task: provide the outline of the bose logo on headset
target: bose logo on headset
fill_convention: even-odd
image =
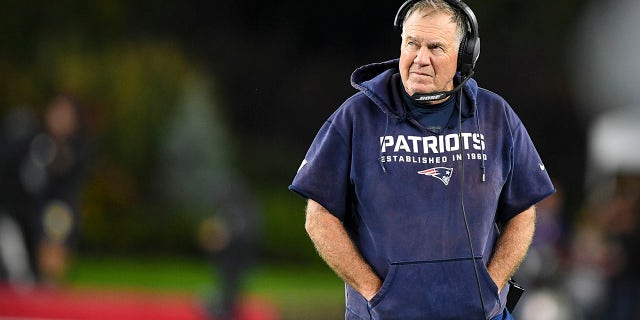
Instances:
[[[444,0],[450,5],[464,14],[468,23],[468,28],[460,44],[457,69],[462,74],[463,78],[470,77],[473,72],[475,65],[480,53],[480,41],[477,20],[473,12],[468,5],[459,0]],[[407,13],[414,4],[421,0],[408,0],[401,6],[396,15],[394,21],[394,27],[397,31],[402,32],[403,23]]]

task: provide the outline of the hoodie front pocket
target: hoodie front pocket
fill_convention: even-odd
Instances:
[[[483,310],[472,260],[468,258],[458,259],[400,262],[392,263],[389,273],[380,290],[369,303],[373,319],[379,320],[400,319],[404,320],[415,319],[464,319],[483,318]],[[499,299],[497,287],[489,275],[481,259],[477,257],[478,276],[485,310],[488,316],[500,313],[503,307]]]

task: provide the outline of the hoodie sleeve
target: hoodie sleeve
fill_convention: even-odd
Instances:
[[[349,173],[351,153],[349,145],[332,121],[333,115],[320,129],[312,143],[289,189],[306,198],[312,199],[320,204],[342,221],[347,211],[347,200],[350,183]]]
[[[507,106],[507,117],[509,124],[512,139],[511,154],[511,169],[501,193],[498,209],[498,220],[505,221],[522,212],[551,194],[555,191],[546,168],[531,139],[525,127],[517,116],[509,106]]]

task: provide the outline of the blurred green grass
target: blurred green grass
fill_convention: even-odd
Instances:
[[[83,256],[75,259],[66,279],[68,285],[75,288],[86,288],[112,290],[141,291],[149,291],[163,293],[172,293],[192,295],[203,300],[215,293],[220,283],[220,277],[215,268],[203,258],[166,256],[167,257],[131,256],[126,257],[114,256]],[[243,284],[243,294],[253,296],[270,302],[279,310],[285,320],[315,320],[340,319],[344,318],[344,306],[343,285],[339,278],[327,268],[298,266],[291,264],[263,264],[255,267],[249,272]]]

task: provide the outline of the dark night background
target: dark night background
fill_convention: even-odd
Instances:
[[[255,204],[260,214],[259,257],[269,271],[277,270],[283,277],[271,284],[269,276],[254,276],[264,289],[289,284],[292,291],[281,290],[279,298],[293,308],[292,320],[312,309],[320,320],[328,307],[337,315],[343,311],[340,282],[321,261],[304,231],[304,200],[287,189],[318,128],[355,91],[348,81],[353,70],[365,64],[398,58],[400,51],[400,35],[393,30],[392,21],[402,1],[179,1],[175,0],[35,1],[3,0],[0,12],[0,111],[5,131],[10,114],[24,107],[39,118],[50,101],[60,93],[72,94],[85,108],[86,137],[91,143],[91,165],[83,180],[79,203],[81,216],[77,251],[80,263],[96,256],[141,258],[149,255],[202,259],[199,229],[203,219],[221,212],[211,209],[233,182],[242,181],[249,192],[236,192],[235,204]],[[637,226],[640,194],[639,164],[629,146],[637,143],[634,119],[621,112],[629,127],[614,125],[603,130],[612,134],[604,140],[600,166],[609,171],[598,179],[589,142],[600,110],[637,109],[637,34],[626,31],[635,29],[634,0],[539,0],[468,0],[468,4],[477,16],[482,46],[474,77],[481,86],[504,97],[523,121],[561,193],[560,222],[552,259],[544,256],[532,279],[548,271],[558,277],[554,293],[577,300],[562,304],[597,318],[596,308],[606,304],[606,281],[640,270],[632,265],[637,253]],[[632,158],[628,168],[617,167],[616,156]],[[540,214],[543,237],[549,229]],[[607,147],[620,147],[617,155]],[[552,260],[557,270],[544,264]],[[528,255],[536,258],[535,247]]]
[[[283,187],[287,184],[316,131],[322,123],[354,90],[349,84],[349,76],[355,68],[364,64],[395,58],[399,55],[399,36],[391,27],[399,2],[341,1],[308,2],[296,1],[280,1],[276,3],[192,4],[178,7],[170,19],[158,19],[168,24],[149,28],[166,29],[202,58],[218,80],[228,104],[228,112],[236,134],[242,137],[243,157],[250,159],[264,159],[263,149],[280,150],[267,159],[268,171],[251,172],[251,176],[272,180]],[[571,43],[578,12],[582,9],[580,1],[512,1],[498,0],[468,2],[478,17],[482,46],[475,77],[482,86],[498,93],[507,99],[522,118],[553,175],[568,187],[569,203],[575,208],[580,205],[584,168],[585,118],[575,116],[580,112],[572,101],[569,85],[567,61],[573,57],[566,46]],[[254,160],[247,164],[246,170],[259,169]]]
[[[289,209],[299,207],[298,212],[275,212],[282,220],[301,219],[303,202],[286,189],[317,130],[328,116],[355,90],[349,85],[349,76],[354,69],[364,64],[396,58],[399,54],[399,36],[391,25],[400,1],[280,1],[276,2],[218,1],[120,1],[83,3],[72,1],[26,3],[6,0],[0,18],[2,72],[0,104],[5,111],[17,105],[29,105],[38,110],[56,91],[72,91],[85,100],[93,120],[93,135],[99,146],[98,165],[113,168],[139,189],[133,197],[143,210],[151,210],[153,197],[154,153],[161,143],[153,138],[161,132],[174,106],[167,106],[176,95],[185,70],[195,70],[211,80],[211,89],[219,106],[217,112],[228,133],[232,165],[248,180],[266,202],[287,202],[273,207]],[[551,173],[566,189],[567,204],[566,219],[570,218],[582,206],[586,126],[589,120],[573,101],[569,82],[569,65],[575,55],[569,50],[576,32],[576,25],[584,6],[579,0],[545,1],[494,0],[469,2],[478,19],[482,46],[475,77],[480,85],[502,95],[522,118]],[[124,60],[117,49],[130,53],[134,64],[144,65],[162,79],[159,83],[170,90],[145,88],[145,80],[128,89],[118,88],[113,82],[150,77],[144,70],[117,65]],[[95,175],[89,179],[90,198],[102,199],[95,207],[110,207],[109,188]],[[147,145],[132,145],[136,140],[126,139],[122,127],[141,131]],[[164,66],[144,57],[154,54],[155,43],[170,53],[158,55],[170,63]],[[129,150],[143,150],[134,160]],[[140,120],[126,114],[135,113],[146,119]],[[127,106],[120,101],[138,101]],[[73,71],[84,76],[75,80]],[[128,98],[142,92],[144,97]],[[116,73],[108,77],[100,71]],[[275,224],[272,234],[280,234]],[[302,226],[291,221],[289,226]]]

